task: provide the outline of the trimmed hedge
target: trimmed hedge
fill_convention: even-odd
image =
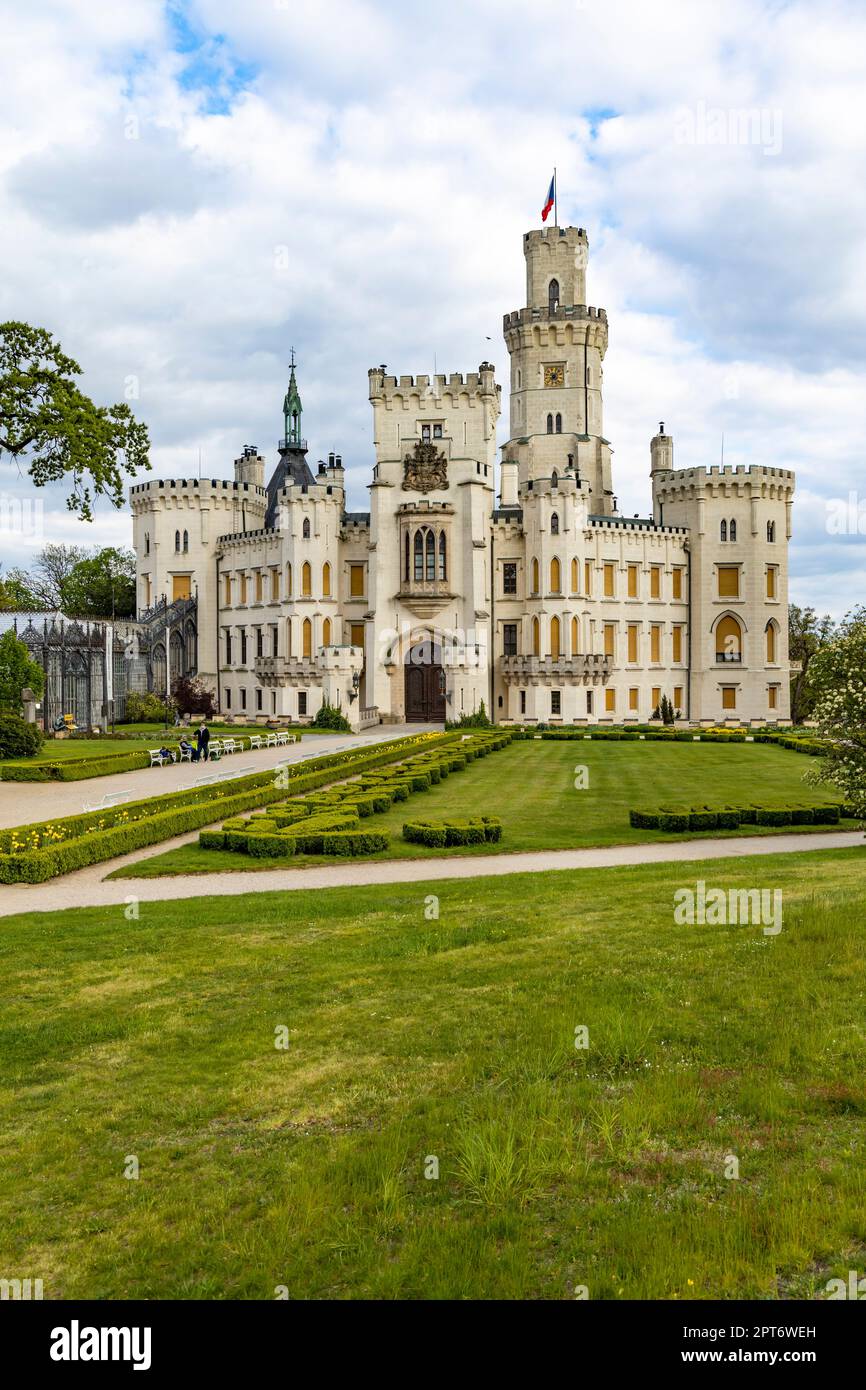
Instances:
[[[406,841],[423,844],[429,847],[446,847],[499,841],[502,837],[502,822],[497,817],[471,817],[463,820],[449,819],[412,822],[403,824],[402,834]]]
[[[7,762],[0,767],[0,775],[3,781],[30,782],[75,781],[126,771],[143,769],[150,765],[149,753],[145,750],[136,750],[93,757],[53,761],[43,760],[32,762]]]
[[[669,832],[681,832],[689,830],[734,829],[743,823],[770,826],[838,824],[841,816],[854,814],[849,809],[836,804],[811,806],[768,807],[754,806],[710,808],[665,807],[656,809],[634,809],[629,812],[630,825],[634,828],[653,829]]]
[[[323,834],[321,852],[327,855],[349,855],[353,856],[376,853],[388,849],[389,837],[386,832],[366,830],[362,831],[343,830]]]
[[[286,786],[277,786],[273,768],[234,781],[167,795],[101,811],[0,831],[0,883],[37,882],[196,830],[223,818],[224,848],[235,848],[228,838],[250,832],[225,829],[226,821],[258,806],[286,800]],[[416,734],[370,752],[361,749],[339,754],[327,754],[285,767],[286,780],[295,792],[311,791],[351,771],[396,762],[420,741]],[[454,736],[434,735],[447,748]],[[429,747],[429,735],[420,736]]]

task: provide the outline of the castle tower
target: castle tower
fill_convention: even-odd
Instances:
[[[525,233],[527,305],[504,316],[504,336],[511,360],[510,440],[503,450],[503,461],[518,463],[519,492],[523,493],[529,482],[571,472],[580,482],[592,515],[610,515],[614,509],[611,479],[611,447],[603,435],[602,365],[608,342],[606,311],[585,305],[588,239],[584,229],[552,227]]]
[[[278,443],[279,461],[267,485],[268,502],[265,520],[266,528],[276,529],[279,525],[279,512],[280,498],[284,488],[295,486],[299,488],[314,485],[316,481],[306,461],[307,443],[302,436],[302,406],[295,373],[295,354],[292,348],[290,367],[290,378],[283,404],[284,428],[283,437]]]

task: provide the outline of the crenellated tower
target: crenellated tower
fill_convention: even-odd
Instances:
[[[588,242],[584,228],[550,227],[524,234],[527,305],[504,316],[504,336],[511,360],[510,440],[503,450],[503,464],[517,464],[518,486],[521,495],[529,482],[572,473],[581,483],[593,515],[612,514],[611,447],[603,435],[603,363],[608,341],[607,313],[585,303]]]

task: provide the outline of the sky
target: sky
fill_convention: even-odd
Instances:
[[[373,455],[367,369],[384,361],[392,373],[470,371],[489,358],[504,389],[500,440],[508,438],[507,363],[501,316],[525,302],[522,233],[537,226],[553,166],[558,168],[559,220],[589,231],[588,302],[607,309],[611,339],[605,363],[605,433],[614,446],[614,484],[623,514],[649,514],[649,441],[661,419],[674,437],[677,467],[724,463],[792,468],[797,474],[790,600],[839,616],[866,597],[866,490],[861,483],[866,422],[866,6],[829,0],[657,0],[439,0],[435,6],[410,0],[243,0],[42,0],[34,6],[0,0],[0,316],[46,327],[84,368],[80,386],[101,405],[125,399],[150,430],[154,476],[231,476],[232,460],[251,443],[274,465],[291,348],[296,354],[310,464],[335,449],[347,465],[350,509],[366,510]],[[0,564],[25,566],[44,543],[130,544],[129,515],[101,504],[91,525],[67,513],[60,485],[34,493],[7,456],[0,456]]]

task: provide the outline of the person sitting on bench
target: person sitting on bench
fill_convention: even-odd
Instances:
[[[179,749],[182,755],[189,753],[193,762],[198,761],[199,755],[198,751],[185,737],[180,740]]]

